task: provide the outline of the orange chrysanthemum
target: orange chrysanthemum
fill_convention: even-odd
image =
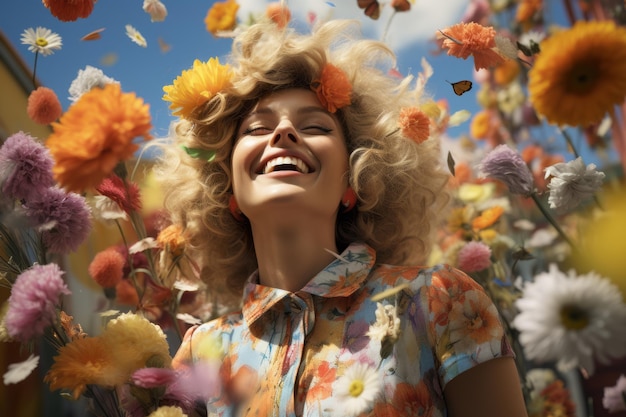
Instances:
[[[444,48],[448,48],[448,55],[454,56],[459,58],[466,59],[473,54],[475,69],[488,68],[504,62],[504,58],[497,52],[495,39],[496,33],[494,28],[490,27],[486,27],[474,22],[456,24],[442,31],[437,34],[438,39],[442,39]]]
[[[311,87],[313,91],[315,91],[320,102],[329,112],[334,113],[339,109],[343,107],[351,104],[352,85],[344,71],[330,63],[326,63],[323,68],[319,79],[312,82]]]
[[[64,389],[70,390],[74,399],[78,399],[89,384],[96,384],[110,387],[123,382],[123,376],[117,372],[117,368],[114,364],[114,360],[111,347],[98,337],[78,338],[59,349],[58,355],[54,357],[54,363],[44,378],[45,382],[49,383],[51,390]]]
[[[138,148],[137,144],[133,143],[134,138],[141,136],[145,139],[150,139],[151,120],[148,106],[133,93],[122,93],[119,84],[111,83],[102,88],[93,89],[81,96],[61,118],[59,122],[51,124],[54,131],[47,141],[47,145],[55,161],[53,172],[55,178],[62,186],[71,191],[82,191],[97,185],[110,174],[118,163],[131,157]]]
[[[480,216],[473,219],[472,224],[472,228],[476,230],[486,229],[498,221],[501,216],[504,212],[504,209],[500,206],[496,205],[483,211]]]
[[[228,1],[214,3],[207,13],[204,21],[207,31],[216,36],[217,32],[233,30],[237,24],[236,17],[237,12],[240,6],[235,0],[226,0]]]
[[[519,4],[516,13],[515,19],[518,23],[522,23],[529,22],[536,14],[540,12],[543,6],[543,0],[522,0]]]
[[[505,60],[504,62],[496,67],[493,72],[494,78],[495,83],[501,86],[505,86],[507,85],[516,79],[520,72],[520,67],[517,61],[513,60]]]
[[[164,229],[159,233],[157,237],[157,241],[160,247],[166,250],[174,256],[178,256],[181,255],[185,247],[186,240],[183,234],[182,227],[179,225],[170,225]]]
[[[50,10],[51,14],[58,19],[65,22],[77,20],[79,18],[87,18],[92,13],[96,0],[42,0],[43,5]]]
[[[284,28],[288,24],[291,19],[291,13],[289,9],[286,5],[281,4],[280,2],[269,3],[266,9],[266,16],[270,19],[280,28]]]
[[[540,44],[541,51],[538,55],[530,72],[528,86],[531,103],[537,112],[545,117],[551,123],[560,125],[585,126],[601,121],[605,114],[615,105],[623,103],[626,96],[626,28],[618,26],[613,21],[579,21],[572,28],[555,33]]]
[[[62,106],[55,92],[51,89],[46,87],[40,86],[29,95],[27,106],[27,113],[31,120],[37,123],[45,125],[52,123],[60,117],[62,113]]]
[[[218,58],[212,58],[208,61],[203,63],[199,60],[195,60],[191,69],[185,70],[174,80],[172,85],[164,86],[163,90],[165,93],[163,100],[171,102],[169,108],[174,112],[171,114],[185,118],[189,118],[197,107],[207,102],[217,94],[231,85],[232,72],[229,65],[221,65]]]
[[[402,108],[399,115],[398,124],[404,136],[419,144],[427,140],[430,134],[430,118],[418,108],[414,107],[410,107],[408,108]]]
[[[124,268],[126,261],[125,257],[121,253],[114,249],[106,249],[106,250],[99,252],[92,260],[88,268],[88,272],[95,282],[103,288],[113,288],[122,280],[124,273]]]

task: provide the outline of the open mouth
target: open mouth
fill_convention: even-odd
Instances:
[[[278,171],[295,171],[304,174],[310,173],[310,169],[304,161],[298,158],[290,156],[284,156],[275,158],[268,161],[263,169],[262,173],[265,174]]]

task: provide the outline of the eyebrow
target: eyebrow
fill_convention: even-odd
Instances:
[[[333,115],[323,108],[318,106],[305,106],[307,107],[302,107],[298,109],[297,114],[321,113],[332,117]],[[262,108],[252,111],[243,119],[245,119],[258,114],[271,114],[275,112],[268,107],[262,107]]]

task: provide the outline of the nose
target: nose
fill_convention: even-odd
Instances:
[[[289,120],[283,120],[275,128],[270,140],[270,144],[273,146],[284,146],[288,144],[295,144],[299,142],[300,138],[297,131],[293,125]]]

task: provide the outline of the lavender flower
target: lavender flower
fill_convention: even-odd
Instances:
[[[506,184],[511,193],[527,196],[531,195],[534,191],[534,185],[532,173],[526,164],[518,153],[505,145],[499,145],[487,154],[483,160],[480,168],[486,177],[496,179]]]
[[[87,238],[91,229],[91,220],[90,210],[84,198],[77,193],[68,193],[57,187],[52,187],[45,190],[33,200],[24,205],[26,216],[34,221],[42,236],[43,244],[50,253],[65,254],[76,250],[81,243]]]
[[[35,265],[20,274],[13,285],[9,299],[9,308],[4,320],[9,336],[19,341],[26,342],[43,333],[46,327],[52,324],[56,318],[56,307],[62,294],[71,294],[62,278],[63,272],[57,264],[48,264],[46,265]]]
[[[72,82],[69,89],[70,96],[68,100],[75,102],[85,93],[96,87],[101,88],[108,84],[115,83],[119,84],[119,82],[103,74],[103,71],[93,66],[87,65],[84,70],[79,70],[77,77]]]
[[[593,196],[597,189],[602,186],[605,174],[596,170],[595,164],[585,165],[580,156],[576,159],[566,163],[558,163],[545,169],[545,178],[552,177],[548,186],[550,191],[548,202],[551,208],[566,211],[576,208],[580,202]]]
[[[626,377],[622,374],[617,381],[616,385],[611,387],[604,387],[604,394],[602,402],[604,408],[608,410],[611,413],[613,413],[626,410]]]
[[[18,132],[8,138],[0,149],[0,188],[4,196],[9,199],[28,200],[54,184],[52,172],[53,161],[47,149],[32,137],[22,132]]]

